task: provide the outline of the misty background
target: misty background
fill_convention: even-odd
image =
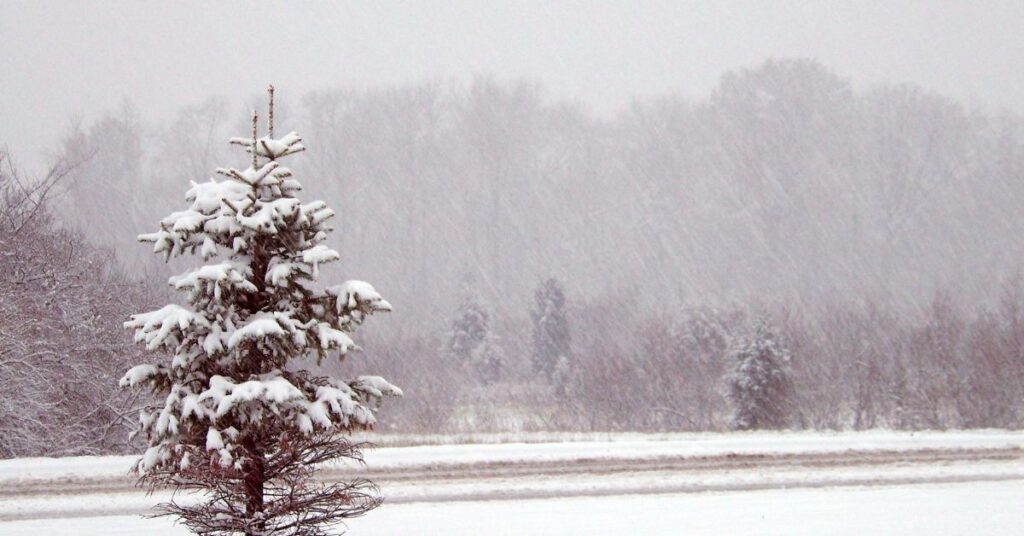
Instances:
[[[26,290],[33,270],[6,270],[8,322],[32,312],[78,334],[57,344],[95,381],[88,399],[105,401],[116,432],[133,401],[113,389],[121,364],[135,361],[121,319],[170,298],[163,282],[189,265],[164,262],[134,240],[184,204],[185,189],[246,158],[225,140],[248,132],[249,109],[263,109],[266,84],[278,88],[278,130],[299,132],[309,150],[288,163],[305,186],[304,199],[322,198],[338,212],[331,244],[343,257],[325,279],[370,279],[396,310],[359,334],[365,365],[393,379],[408,396],[384,411],[386,426],[403,431],[724,429],[730,426],[729,358],[758,325],[770,324],[784,348],[792,389],[781,427],[850,428],[1019,427],[1024,420],[1024,286],[1021,279],[1024,184],[1024,61],[1024,7],[1018,3],[852,2],[819,7],[798,2],[676,3],[499,3],[279,5],[264,3],[211,6],[137,2],[101,8],[80,3],[8,2],[0,26],[0,146],[7,147],[6,174],[42,182],[52,167],[62,176],[47,197],[48,217],[30,237],[9,231],[9,258],[77,273],[84,285]],[[565,361],[548,369],[536,366],[538,316],[551,278],[564,294],[564,321],[570,334]],[[466,309],[481,311],[480,353],[463,356],[454,342],[466,328]],[[40,423],[37,434],[6,450],[33,453],[54,423]],[[117,433],[99,441],[82,439],[98,451],[121,448]],[[105,346],[85,352],[75,339]],[[53,311],[53,302],[79,304]]]

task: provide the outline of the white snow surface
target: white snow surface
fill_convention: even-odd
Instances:
[[[259,339],[272,336],[282,336],[286,333],[279,323],[276,317],[273,313],[259,313],[254,315],[242,326],[236,329],[230,336],[228,340],[228,345],[231,349],[237,347],[241,342],[252,339]]]
[[[365,304],[369,306],[371,310],[380,311],[391,311],[391,306],[375,289],[372,285],[364,281],[356,280],[348,280],[340,285],[333,286],[326,289],[327,293],[337,296],[337,305],[339,314],[344,308],[354,309],[361,304]]]
[[[120,387],[133,387],[150,378],[158,373],[159,369],[156,365],[148,364],[141,364],[129,369],[119,382]]]
[[[348,521],[349,536],[393,536],[413,534],[427,536],[529,535],[591,536],[597,534],[655,536],[659,535],[782,536],[815,536],[912,535],[947,536],[973,534],[1004,536],[1024,534],[1024,516],[1020,515],[1020,500],[1024,488],[1017,482],[997,482],[864,488],[808,489],[641,496],[574,497],[563,499],[387,504],[365,517]],[[167,519],[147,519],[137,516],[112,516],[69,519],[53,518],[0,522],[0,533],[9,536],[69,535],[88,536],[186,536],[189,532]]]
[[[625,459],[676,456],[702,456],[736,454],[779,454],[844,452],[850,450],[898,450],[932,448],[997,448],[1010,446],[1024,448],[1024,432],[988,431],[912,433],[885,431],[848,433],[774,433],[680,434],[653,441],[630,435],[620,440],[611,435],[608,440],[549,443],[509,443],[478,445],[435,445],[380,449],[368,452],[366,457],[369,467],[380,468],[419,464],[436,464],[481,463],[505,461],[571,460],[579,458]]]
[[[890,452],[1024,449],[1024,432],[993,431],[967,432],[748,433],[728,434],[605,435],[603,439],[546,443],[451,444],[377,448],[366,453],[367,470],[379,473],[383,496],[390,502],[363,518],[349,521],[350,535],[443,534],[447,536],[502,534],[717,534],[855,535],[865,534],[1024,534],[1024,518],[1018,505],[1024,494],[1024,459],[969,459],[916,463],[808,465],[790,464],[694,466],[681,470],[651,468],[651,461],[743,455],[848,454]],[[127,472],[135,457],[28,458],[0,461],[0,507],[0,534],[184,535],[187,531],[167,520],[145,520],[134,516],[170,496],[166,490],[150,495],[130,487]],[[505,472],[475,474],[476,468],[515,467],[515,463],[553,462],[554,469],[582,464],[620,464],[616,470],[542,475]],[[76,483],[88,485],[122,482],[122,486],[97,487],[104,491],[67,493]],[[398,437],[368,436],[382,443],[416,441],[416,437]],[[418,480],[388,480],[388,475],[429,475]],[[349,476],[355,468],[326,468]],[[36,490],[19,496],[18,488]]]
[[[133,315],[130,320],[124,323],[124,327],[136,329],[134,338],[136,342],[146,342],[147,348],[151,351],[163,346],[172,351],[177,342],[168,342],[168,338],[172,335],[175,330],[182,331],[186,330],[194,323],[202,325],[209,324],[205,319],[189,309],[176,304],[169,304],[157,310]]]

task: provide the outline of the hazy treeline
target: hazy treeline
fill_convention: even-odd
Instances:
[[[662,309],[680,302],[786,303],[801,310],[871,298],[910,313],[925,310],[935,289],[953,285],[969,300],[994,299],[1000,281],[1016,272],[1022,257],[1020,203],[1024,201],[1022,120],[969,111],[955,102],[907,85],[855,91],[848,82],[810,61],[778,61],[724,76],[713,94],[698,103],[671,96],[636,103],[611,119],[598,118],[576,104],[547,101],[538,86],[481,80],[467,86],[426,84],[383,90],[338,90],[290,97],[284,87],[278,128],[298,130],[311,150],[293,165],[311,195],[337,207],[344,275],[372,277],[398,306],[394,323],[435,330],[446,325],[463,274],[475,274],[484,298],[501,303],[497,315],[528,304],[531,286],[548,275],[564,280],[568,294],[590,299],[613,291],[633,291],[639,308]],[[246,109],[219,97],[182,111],[171,124],[145,125],[132,104],[67,133],[61,153],[94,156],[72,176],[67,215],[101,245],[113,247],[129,266],[160,261],[133,243],[135,233],[151,231],[162,216],[179,209],[189,180],[206,180],[218,166],[239,163],[224,140],[248,132]],[[261,97],[255,90],[250,107],[261,108]]]
[[[736,353],[753,338],[758,324],[768,324],[788,357],[782,369],[792,389],[782,404],[783,419],[773,427],[828,429],[936,429],[990,427],[1019,428],[1024,422],[1024,281],[1015,280],[1003,287],[997,305],[979,309],[969,307],[952,293],[936,293],[920,319],[912,319],[880,304],[828,309],[812,315],[786,307],[755,310],[740,304],[719,308],[697,305],[654,315],[634,312],[632,295],[620,294],[566,307],[571,336],[570,371],[552,381],[537,372],[519,343],[504,344],[503,381],[484,386],[479,370],[445,350],[445,337],[382,336],[373,340],[373,367],[404,381],[407,392],[419,395],[398,401],[384,411],[386,427],[404,431],[492,431],[525,430],[622,431],[725,430],[735,428],[737,407],[730,399],[730,377],[737,373]],[[523,316],[515,331],[529,334],[530,322]]]
[[[1017,275],[1023,254],[1024,124],[1019,117],[980,112],[912,86],[858,88],[810,60],[786,60],[724,75],[713,94],[696,102],[672,95],[636,102],[612,117],[599,117],[576,103],[549,100],[538,85],[481,79],[469,84],[419,84],[379,90],[332,90],[297,96],[280,87],[279,130],[297,129],[310,151],[292,164],[312,198],[321,197],[338,212],[333,244],[344,257],[332,277],[369,279],[396,306],[392,316],[368,328],[365,358],[406,390],[408,398],[385,410],[383,422],[402,431],[493,429],[723,429],[732,419],[723,379],[731,371],[730,348],[747,337],[757,319],[767,318],[792,356],[787,368],[793,382],[792,427],[904,427],[1019,426],[1023,362]],[[133,240],[182,204],[189,180],[206,180],[218,166],[241,164],[224,140],[247,132],[247,108],[220,96],[181,110],[173,122],[146,123],[144,103],[128,103],[98,120],[72,126],[57,151],[67,163],[82,161],[61,183],[52,205],[63,222],[115,255],[133,276],[164,278],[186,267],[166,267]],[[531,364],[534,288],[551,276],[564,287],[571,354],[557,381],[539,378]],[[467,281],[471,281],[489,324],[488,359],[501,365],[482,379],[478,370],[458,363],[449,343]],[[684,344],[686,326],[699,316],[723,334],[713,348],[695,349]],[[250,108],[260,108],[261,97],[254,90]],[[119,321],[101,327],[116,334]]]

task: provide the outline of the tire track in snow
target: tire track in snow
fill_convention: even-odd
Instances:
[[[876,450],[818,453],[755,454],[732,454],[693,456],[660,456],[645,458],[583,458],[571,460],[528,460],[450,464],[418,465],[380,470],[370,468],[326,469],[319,474],[323,480],[334,481],[352,477],[367,478],[376,482],[402,484],[437,481],[476,480],[516,477],[557,477],[573,475],[605,475],[621,473],[714,471],[728,471],[785,468],[824,468],[892,465],[897,464],[924,465],[966,461],[979,462],[1003,462],[1024,461],[1024,450],[1017,447],[954,449]],[[141,489],[135,485],[135,479],[126,473],[124,477],[92,478],[67,478],[0,482],[0,499],[36,495],[67,495],[135,492]]]
[[[388,504],[428,502],[534,499],[593,496],[744,491],[786,489],[1024,480],[1024,452],[1019,447],[950,449],[872,450],[820,453],[764,454],[730,454],[699,456],[666,456],[630,459],[614,458],[591,458],[551,461],[510,461],[409,466],[385,469],[326,470],[321,474],[326,481],[356,476],[374,479],[384,491]],[[127,476],[120,478],[92,479],[64,479],[22,482],[0,482],[0,521],[51,518],[146,514],[150,510],[144,506],[164,499],[148,496]],[[112,500],[107,507],[59,508],[64,501],[95,496],[97,504],[114,494],[139,507]],[[58,501],[57,508],[9,507],[34,497],[42,501]],[[551,485],[567,479],[576,479],[576,486]],[[842,474],[846,468],[854,472]]]

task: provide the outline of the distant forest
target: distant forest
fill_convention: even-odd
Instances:
[[[860,88],[811,60],[771,60],[755,68],[727,73],[707,99],[695,101],[672,95],[637,101],[608,118],[576,103],[549,99],[537,84],[481,78],[469,84],[419,84],[376,90],[327,90],[299,96],[280,88],[278,129],[299,131],[309,154],[293,163],[311,199],[322,198],[338,212],[333,239],[343,259],[323,279],[367,278],[396,308],[360,334],[369,350],[357,356],[405,390],[406,396],[383,410],[386,431],[433,432],[549,430],[721,430],[737,427],[737,366],[769,331],[786,385],[772,428],[924,428],[1020,427],[1024,420],[1024,169],[1024,121],[1018,116],[977,110],[911,85]],[[127,103],[94,122],[73,124],[55,151],[59,156],[50,178],[21,177],[9,157],[0,164],[0,390],[0,456],[123,451],[138,402],[117,389],[116,380],[137,353],[120,322],[169,298],[138,282],[169,277],[188,267],[160,260],[134,239],[183,206],[188,181],[206,181],[219,166],[241,165],[225,141],[248,131],[248,109],[262,106],[255,89],[249,107],[218,97],[185,108],[169,123],[146,122],[146,103]],[[558,351],[546,365],[552,288],[558,288]],[[92,421],[68,441],[65,429]],[[470,333],[471,349],[453,340]],[[480,313],[466,320],[467,303]],[[88,371],[68,376],[66,366]]]

